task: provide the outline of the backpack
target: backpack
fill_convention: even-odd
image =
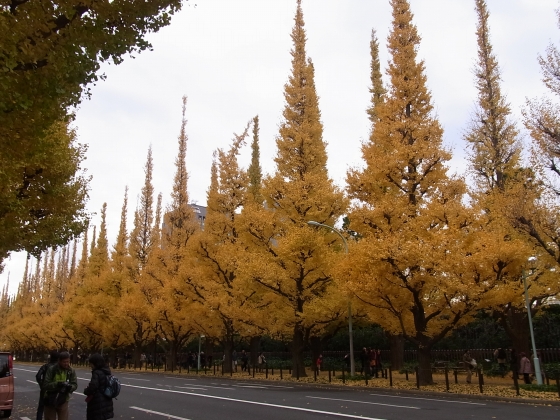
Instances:
[[[111,375],[107,375],[106,377],[107,381],[107,385],[103,393],[106,397],[111,398],[115,398],[120,394],[121,386],[120,381],[115,376]]]
[[[46,373],[47,370],[50,365],[49,363],[42,365],[36,375],[36,380],[40,387],[41,389],[43,386],[43,384]]]

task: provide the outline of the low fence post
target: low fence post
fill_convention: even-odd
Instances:
[[[256,367],[257,366],[253,365],[253,372],[252,370],[253,374],[253,378],[255,378],[255,375]]]
[[[446,386],[446,392],[449,392],[450,388],[449,382],[448,367],[446,366],[444,370]]]
[[[329,384],[330,382],[331,384],[331,369],[329,366],[328,371]]]
[[[417,389],[420,389],[420,383],[419,372],[419,368],[417,365],[415,368],[416,379]]]
[[[560,380],[557,376],[556,381],[556,382],[558,393],[559,398],[560,396]]]
[[[317,369],[315,366],[314,373],[314,381],[317,381]]]
[[[299,366],[297,363],[295,367],[296,371],[296,378],[299,382]]]
[[[364,374],[365,381],[365,385],[368,386],[368,379],[367,370]]]
[[[280,377],[281,381],[283,378],[283,374],[282,367],[280,367]]]
[[[458,372],[457,368],[454,368],[454,378],[455,384],[458,384]]]
[[[342,372],[342,379],[344,385],[345,383],[345,370],[343,367]]]
[[[392,369],[390,366],[388,370],[389,376],[389,382],[391,388],[393,385]]]
[[[408,382],[409,378],[408,369],[405,369],[405,377]]]
[[[265,378],[268,379],[268,366],[266,362],[265,367]]]

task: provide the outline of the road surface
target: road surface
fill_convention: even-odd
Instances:
[[[506,420],[525,419],[556,420],[560,419],[560,407],[542,406],[494,402],[475,399],[469,400],[457,396],[425,397],[418,395],[398,395],[393,392],[384,393],[378,389],[335,389],[269,381],[241,381],[219,376],[186,377],[160,373],[132,373],[118,372],[122,384],[121,395],[114,401],[115,419],[154,420],[174,419],[181,420],[322,420],[364,419],[369,420],[444,420],[501,419]],[[16,388],[14,409],[11,419],[34,420],[39,393],[35,378],[38,367],[15,364],[14,371]],[[87,369],[77,368],[78,388],[70,400],[70,420],[85,420],[86,402],[82,393],[92,373]]]

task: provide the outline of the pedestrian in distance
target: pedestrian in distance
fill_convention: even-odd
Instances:
[[[65,351],[58,354],[58,362],[49,367],[46,372],[43,384],[44,394],[44,420],[68,420],[68,403],[71,395],[77,388],[77,377],[75,372],[70,366],[70,354]]]
[[[467,349],[464,354],[463,357],[463,364],[466,371],[466,381],[469,385],[471,383],[472,375],[472,370],[476,363],[470,353],[470,350]]]
[[[46,364],[42,365],[36,375],[36,381],[40,387],[40,391],[39,402],[36,415],[36,420],[42,420],[43,416],[44,408],[44,381],[48,368],[52,366],[58,362],[58,351],[51,351],[49,356],[49,360]]]
[[[520,360],[520,371],[523,375],[525,385],[526,384],[531,384],[531,380],[532,368],[530,360],[529,360],[524,352],[521,352],[520,355],[521,359]]]
[[[88,360],[92,369],[92,376],[90,382],[83,392],[87,396],[86,401],[87,405],[86,416],[86,420],[104,420],[114,418],[113,404],[113,400],[105,395],[105,390],[108,386],[108,378],[111,374],[110,368],[106,364],[103,358],[100,354],[92,354]]]
[[[261,352],[260,352],[257,360],[258,368],[259,372],[262,372],[263,368],[264,367],[266,363],[266,359],[263,353]]]
[[[237,369],[238,355],[235,349],[234,349],[232,353],[232,368],[236,373],[237,371]]]
[[[500,347],[495,350],[494,355],[498,363],[502,378],[503,378],[507,370],[506,364],[507,362],[507,356],[506,351],[502,348]]]
[[[321,366],[323,361],[323,358],[321,354],[320,354],[317,359],[316,362],[317,374],[319,374],[321,370]]]
[[[244,349],[243,351],[242,349],[241,359],[242,367],[242,371],[248,371],[248,356]]]

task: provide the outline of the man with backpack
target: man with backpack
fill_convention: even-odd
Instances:
[[[65,351],[58,354],[58,363],[52,365],[47,369],[43,383],[44,395],[44,412],[45,420],[61,420],[68,420],[68,402],[71,394],[78,388],[76,372],[70,366],[70,354]]]
[[[51,351],[49,356],[49,360],[46,364],[42,365],[36,375],[36,380],[40,388],[40,395],[39,402],[36,415],[36,420],[42,420],[43,416],[44,408],[44,390],[43,386],[46,373],[49,367],[57,363],[58,359],[58,351]]]

